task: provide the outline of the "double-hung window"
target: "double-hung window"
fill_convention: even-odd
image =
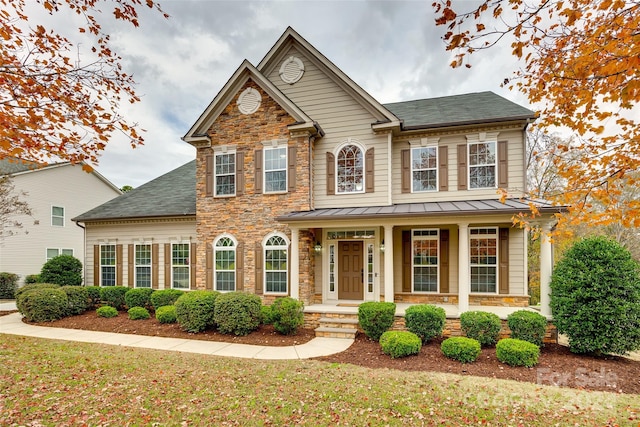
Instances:
[[[268,239],[265,245],[265,264],[264,268],[265,274],[265,293],[287,293],[287,287],[288,267],[287,269],[288,249],[287,242],[283,236],[273,236]]]
[[[498,228],[473,228],[469,230],[470,234],[470,280],[471,292],[486,293],[495,293],[497,288],[498,254]]]
[[[435,229],[428,229],[424,230],[412,230],[412,259],[413,281],[413,292],[438,292],[439,272],[438,268],[439,262],[439,230]]]
[[[337,193],[360,193],[364,191],[364,171],[363,150],[356,145],[351,144],[345,146],[338,152],[336,168],[337,186]]]
[[[54,206],[52,206],[51,211],[51,222],[52,226],[60,226],[60,227],[64,226],[64,217],[65,219],[64,207]]]
[[[74,250],[72,249],[46,248],[46,257],[47,261],[57,256],[62,255],[68,255],[73,256],[74,254]]]
[[[172,260],[171,258],[172,280],[172,288],[177,289],[190,289],[190,243],[173,243],[171,248]]]
[[[496,141],[491,142],[473,142],[468,145],[469,153],[469,188],[496,188],[496,171],[497,167],[496,156]]]
[[[100,286],[116,286],[116,245],[112,244],[106,244],[104,245],[100,245]]]
[[[265,148],[264,153],[264,189],[265,193],[270,193],[287,192],[287,146],[282,147]]]
[[[135,244],[135,287],[148,288],[152,287],[151,278],[152,272],[151,267],[152,249],[151,244]]]
[[[411,159],[412,171],[412,192],[437,191],[437,149],[436,145],[431,147],[423,147],[413,148],[411,151],[412,161]]]
[[[236,192],[236,152],[228,153],[216,153],[214,157],[215,167],[214,180],[215,196],[234,196]]]
[[[236,273],[235,269],[236,263],[236,244],[234,240],[229,237],[221,237],[214,244],[214,264],[215,272],[214,270],[215,291],[235,291],[236,287]]]

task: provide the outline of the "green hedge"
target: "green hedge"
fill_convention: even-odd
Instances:
[[[117,317],[118,315],[118,310],[111,306],[101,306],[103,307],[99,307],[96,311],[96,313],[99,317],[108,318]]]
[[[159,307],[155,310],[155,314],[156,318],[159,322],[164,324],[171,323],[175,323],[177,320],[176,308],[175,305],[167,305]]]
[[[119,286],[108,286],[100,288],[100,295],[102,302],[119,310],[123,310],[125,305],[125,294],[129,291],[129,287]]]
[[[520,366],[531,367],[535,366],[538,362],[540,351],[539,347],[536,345],[526,341],[511,338],[507,338],[499,341],[496,346],[496,353],[498,360],[511,366]]]
[[[482,311],[470,311],[462,313],[460,317],[461,329],[467,337],[475,339],[483,346],[493,346],[498,340],[501,327],[501,320],[496,314]]]
[[[200,332],[215,325],[214,313],[216,300],[221,293],[213,291],[197,290],[184,293],[175,302],[177,320],[183,330],[194,333]]]
[[[240,292],[231,292],[219,295],[215,302],[215,311],[214,318],[219,332],[225,334],[232,334],[240,336],[247,335],[259,327],[261,320],[261,307],[262,303],[260,297],[256,295]]]
[[[441,351],[446,357],[465,363],[470,363],[475,361],[481,353],[481,346],[479,342],[473,338],[463,337],[452,337],[445,340],[441,343]]]
[[[286,335],[295,334],[299,327],[303,326],[304,322],[304,315],[303,311],[304,305],[301,301],[288,297],[276,299],[271,308],[272,322],[275,330],[281,334]]]
[[[60,255],[50,259],[44,264],[40,273],[40,281],[48,283],[54,283],[63,286],[80,286],[82,283],[82,264],[80,260],[70,255]]]
[[[0,299],[15,299],[15,293],[17,289],[19,276],[12,273],[2,272],[0,275]]]
[[[40,276],[39,274],[33,274],[25,276],[25,280],[24,283],[27,284],[41,283]]]
[[[274,319],[273,318],[273,312],[270,305],[265,305],[261,306],[261,324],[265,325],[269,325],[273,324]]]
[[[427,342],[433,338],[441,336],[446,322],[446,314],[443,308],[425,304],[423,305],[414,305],[407,308],[405,312],[405,323],[408,330],[421,338],[422,342]]]
[[[146,308],[138,306],[134,306],[134,307],[128,309],[128,315],[131,320],[143,320],[148,319],[150,318],[150,314],[148,310]]]
[[[78,315],[83,313],[89,308],[90,304],[89,294],[86,288],[81,286],[62,286],[60,289],[66,293],[68,300],[68,306],[67,315]]]
[[[89,308],[94,308],[100,304],[101,302],[101,294],[100,289],[102,289],[98,286],[86,286],[87,291],[89,298]]]
[[[395,303],[389,302],[366,302],[358,306],[358,319],[361,327],[369,338],[375,341],[379,341],[381,335],[393,326],[396,307]]]
[[[177,299],[185,293],[184,291],[176,289],[164,289],[162,290],[158,290],[152,293],[150,299],[151,303],[155,310],[163,306],[174,305]]]
[[[519,339],[533,343],[539,347],[543,346],[543,340],[546,333],[547,325],[547,320],[545,317],[538,313],[526,310],[520,310],[510,314],[507,318],[508,327],[511,331],[511,338]]]
[[[154,291],[153,289],[149,288],[134,288],[128,290],[125,294],[125,303],[128,308],[138,307],[151,308],[151,302],[150,298]]]
[[[48,322],[60,319],[66,316],[68,308],[68,301],[67,294],[59,288],[48,288],[32,289],[21,293],[18,297],[16,302],[20,312],[29,322]]]
[[[398,358],[418,354],[422,346],[422,339],[414,333],[406,331],[386,331],[381,336],[379,341],[383,352],[393,358]]]
[[[23,286],[17,289],[15,293],[16,301],[17,301],[19,296],[23,293],[31,290],[38,289],[47,289],[56,288],[56,289],[60,287],[60,285],[48,283],[33,283],[31,284],[26,284]]]

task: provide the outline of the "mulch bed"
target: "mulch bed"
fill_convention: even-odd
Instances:
[[[614,356],[598,358],[573,354],[566,347],[556,344],[546,344],[542,350],[538,365],[533,368],[511,367],[498,361],[493,348],[485,348],[475,363],[463,364],[445,357],[440,350],[441,339],[437,339],[423,346],[419,355],[396,359],[392,359],[381,351],[379,344],[359,333],[354,343],[344,352],[316,359],[336,363],[347,363],[375,369],[385,368],[409,371],[431,371],[530,382],[545,385],[556,385],[581,389],[634,394],[640,394],[640,362]],[[94,310],[83,314],[37,325],[134,334],[229,342],[259,345],[286,346],[303,344],[316,336],[311,329],[300,329],[296,335],[284,336],[277,333],[272,326],[262,326],[248,336],[238,337],[210,331],[194,334],[182,331],[177,324],[161,324],[154,319],[131,321],[125,312],[114,318],[98,318]],[[9,313],[0,311],[0,315]]]

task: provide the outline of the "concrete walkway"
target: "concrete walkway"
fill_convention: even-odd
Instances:
[[[175,351],[231,357],[268,360],[306,359],[334,354],[344,351],[354,342],[350,339],[322,338],[315,338],[304,344],[293,346],[283,347],[248,345],[223,342],[144,336],[140,335],[103,332],[36,326],[23,323],[21,314],[16,313],[0,317],[0,333],[41,338],[125,346],[171,351]],[[0,310],[10,310],[15,309],[15,303],[11,309],[8,303],[1,303]]]

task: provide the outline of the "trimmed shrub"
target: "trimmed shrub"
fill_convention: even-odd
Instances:
[[[433,338],[441,336],[445,325],[446,317],[445,309],[432,305],[424,304],[422,305],[414,305],[407,308],[405,312],[405,323],[408,330],[421,338],[422,342],[427,342]]]
[[[467,337],[475,339],[483,346],[489,346],[493,345],[497,342],[501,328],[501,323],[500,319],[496,314],[482,311],[469,311],[461,314],[460,318],[461,328]]]
[[[63,286],[80,286],[82,283],[82,264],[80,260],[70,255],[59,255],[46,262],[42,268],[40,275],[40,280],[43,282],[57,284]]]
[[[125,294],[129,291],[129,287],[119,286],[109,286],[105,287],[100,287],[100,297],[102,302],[119,310],[123,310],[125,305]]]
[[[507,318],[508,327],[511,331],[511,338],[527,341],[536,345],[539,347],[543,346],[543,340],[546,333],[547,321],[545,317],[538,313],[526,310],[520,310],[510,314]]]
[[[128,290],[125,294],[125,303],[128,308],[138,307],[151,308],[151,302],[150,298],[154,291],[153,289],[149,288],[134,288]]]
[[[24,285],[16,290],[15,295],[16,300],[16,304],[18,304],[18,298],[22,293],[36,289],[52,289],[52,288],[56,289],[60,287],[60,286],[56,284],[46,283],[34,283],[32,284]],[[20,310],[19,306],[18,309]]]
[[[479,342],[473,338],[463,337],[451,337],[441,342],[441,352],[447,357],[463,363],[471,363],[478,359],[481,351],[481,346]]]
[[[15,293],[17,289],[19,276],[12,273],[2,272],[0,275],[0,299],[15,299]]]
[[[99,307],[96,311],[96,314],[100,317],[106,318],[110,318],[118,316],[118,310],[113,307],[109,306],[101,306],[103,307]]]
[[[33,274],[25,276],[25,280],[24,283],[27,284],[39,283],[41,282],[39,274]]]
[[[150,318],[150,314],[148,310],[146,308],[138,306],[134,306],[134,307],[128,309],[128,313],[129,319],[134,320],[141,320],[148,319]]]
[[[98,286],[86,286],[87,291],[89,299],[89,305],[90,309],[95,307],[101,303],[101,293],[100,289],[102,289]]]
[[[555,324],[559,333],[564,334],[568,337],[570,350],[575,353],[610,354],[623,354],[640,349],[640,266],[631,256],[630,252],[614,241],[603,237],[591,237],[578,242],[565,253],[564,258],[559,261],[554,269],[551,281],[551,299],[550,303]]]
[[[496,346],[496,353],[498,360],[511,366],[521,366],[532,367],[537,364],[540,351],[539,347],[536,345],[527,341],[511,338],[507,338],[499,341]]]
[[[158,321],[163,324],[170,323],[175,323],[177,320],[176,308],[175,305],[168,305],[162,306],[157,308],[155,312],[155,316]]]
[[[422,346],[422,339],[414,333],[406,331],[386,331],[381,336],[379,341],[383,352],[393,358],[398,358],[418,354]]]
[[[231,292],[219,295],[215,302],[215,311],[214,318],[219,332],[225,334],[233,334],[239,336],[247,335],[259,327],[261,318],[261,307],[262,303],[260,297],[256,295],[239,292]]]
[[[178,298],[186,292],[176,289],[164,289],[162,290],[158,290],[152,293],[150,297],[151,304],[156,310],[160,307],[175,304]]]
[[[273,318],[273,312],[270,305],[264,305],[262,306],[261,307],[261,323],[264,325],[269,325],[273,324],[274,319]]]
[[[393,325],[396,307],[395,303],[389,302],[366,302],[358,306],[358,320],[367,337],[375,341],[379,341],[381,335]]]
[[[295,334],[299,328],[304,324],[304,315],[303,311],[304,305],[301,301],[288,297],[276,299],[271,308],[273,324],[275,330],[281,334],[286,335]]]
[[[215,325],[214,316],[215,303],[220,294],[220,292],[200,290],[185,293],[175,301],[176,312],[177,320],[183,330],[194,333],[200,332]]]
[[[68,306],[67,315],[76,315],[84,313],[88,308],[90,303],[89,298],[89,294],[86,288],[81,286],[63,286],[59,288],[66,293],[68,300]]]
[[[66,315],[68,308],[68,301],[67,294],[62,290],[58,288],[41,288],[39,289],[33,289],[22,293],[18,296],[17,305],[20,312],[29,322],[48,322],[60,319]]]

